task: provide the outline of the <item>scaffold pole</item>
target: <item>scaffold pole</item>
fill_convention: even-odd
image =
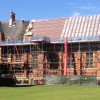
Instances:
[[[68,61],[68,39],[66,37],[64,40],[64,75],[67,75]]]

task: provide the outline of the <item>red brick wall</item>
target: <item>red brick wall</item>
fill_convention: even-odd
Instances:
[[[22,56],[21,60],[22,58],[22,62],[24,62],[24,64],[27,60],[27,53],[23,53]]]
[[[75,65],[75,69],[72,68],[67,70],[68,72],[67,71],[68,75],[71,74],[69,75],[74,75],[75,73],[74,74],[76,68],[76,74],[79,75],[80,75],[80,66],[82,66],[82,75],[100,75],[100,59],[99,61],[100,57],[100,51],[97,51],[93,53],[93,68],[86,68],[86,62],[85,64],[86,60],[86,53],[84,52],[81,53],[81,59],[79,59],[80,57],[79,53],[77,52],[74,53]],[[80,61],[82,61],[82,64],[80,64]]]
[[[1,31],[0,33],[0,41],[3,41],[4,39],[4,35]]]
[[[80,62],[81,57],[80,52],[75,52],[74,55],[75,62],[76,74],[79,75],[80,75],[80,65],[81,67]]]
[[[100,75],[100,51],[98,51],[94,53],[94,66],[96,70],[97,68],[97,75]]]

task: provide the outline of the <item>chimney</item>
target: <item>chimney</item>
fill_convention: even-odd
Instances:
[[[9,24],[10,26],[13,25],[13,21],[15,21],[15,13],[12,12],[14,11],[10,11],[10,15]]]

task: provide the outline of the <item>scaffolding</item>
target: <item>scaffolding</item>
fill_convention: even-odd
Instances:
[[[65,62],[66,63],[64,59],[64,39],[50,39],[44,36],[35,36],[33,37],[32,37],[31,41],[27,43],[28,42],[23,42],[22,40],[14,41],[9,41],[1,42],[0,47],[0,75],[7,76],[7,74],[9,74],[13,75],[16,80],[17,84],[46,84],[46,82],[47,76],[51,75],[64,75],[65,78],[65,75],[67,79],[72,79],[72,76],[78,75],[78,77],[82,75],[89,75],[93,76],[95,75],[99,81],[100,71],[100,37],[95,36],[93,37],[82,37],[68,38],[68,46],[67,63],[68,67],[64,67]],[[66,76],[64,73],[64,68],[66,68]],[[87,38],[87,42],[86,40]]]

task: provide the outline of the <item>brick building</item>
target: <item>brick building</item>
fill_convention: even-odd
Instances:
[[[16,78],[18,83],[31,83],[31,85],[33,81],[38,81],[38,84],[44,84],[44,76],[49,75],[63,75],[65,72],[65,75],[69,76],[76,75],[96,75],[98,78],[100,75],[100,15],[79,16],[75,17],[53,18],[55,19],[42,19],[38,20],[34,19],[29,21],[20,20],[16,20],[15,18],[15,14],[11,11],[10,13],[10,17],[9,21],[4,22],[0,22],[0,75],[3,76],[7,76],[12,75]],[[65,39],[67,39],[67,42],[64,42]]]

